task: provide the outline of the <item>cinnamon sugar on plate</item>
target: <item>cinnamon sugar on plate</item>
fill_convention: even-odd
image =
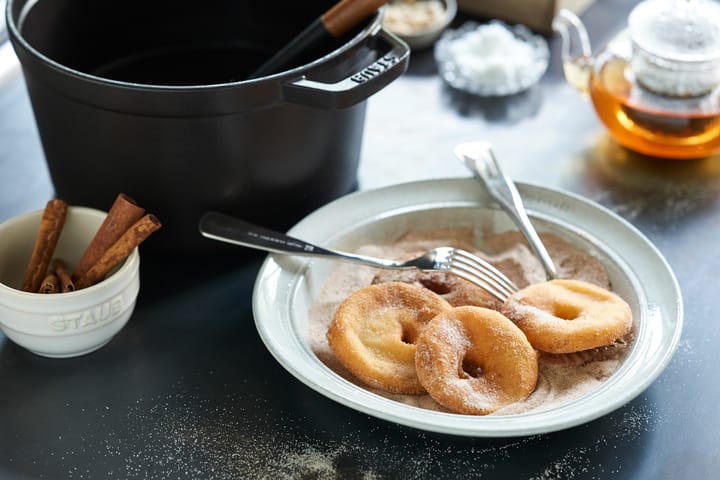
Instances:
[[[618,369],[631,350],[633,339],[631,333],[628,338],[607,347],[569,354],[540,354],[537,387],[527,399],[497,410],[491,415],[508,415],[545,410],[571,402],[598,387]],[[409,233],[391,244],[364,245],[358,249],[357,253],[385,258],[397,258],[443,244],[471,250],[492,263],[499,268],[520,287],[545,280],[544,270],[518,232],[506,232],[483,237],[483,251],[475,247],[471,229],[445,229]],[[432,410],[447,411],[428,395],[398,395],[371,388],[359,381],[341,365],[328,345],[325,335],[338,304],[354,291],[370,284],[378,272],[376,268],[347,264],[339,264],[328,277],[310,308],[309,317],[308,344],[321,361],[340,376],[378,395],[409,405]],[[609,277],[605,268],[598,260],[555,235],[546,233],[541,236],[557,266],[560,278],[574,278],[596,284],[607,289],[611,288]]]

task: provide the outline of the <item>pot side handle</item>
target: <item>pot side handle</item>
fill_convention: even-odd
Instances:
[[[410,51],[408,46],[393,34],[381,28],[375,36],[371,38],[369,42],[374,42],[373,48],[381,52],[372,63],[360,68],[354,73],[334,83],[327,83],[308,79],[305,75],[299,79],[282,84],[283,99],[287,102],[320,108],[347,108],[363,101],[383,88],[402,74],[407,68]]]

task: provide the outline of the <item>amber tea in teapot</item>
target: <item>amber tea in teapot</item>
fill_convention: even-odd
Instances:
[[[598,72],[592,74],[589,83],[589,94],[598,115],[617,141],[628,148],[647,155],[671,158],[693,158],[707,156],[720,151],[720,97],[717,91],[713,99],[677,98],[660,96],[640,89],[625,73],[628,67],[628,61],[620,58],[614,58],[605,63]],[[653,104],[658,107],[650,107],[650,98]]]
[[[571,84],[589,96],[598,115],[616,141],[630,149],[651,156],[679,159],[699,158],[720,152],[720,4],[700,0],[649,0],[638,5],[629,16],[629,29],[618,35],[595,59],[591,55],[587,33],[577,17],[568,11],[560,11],[553,24],[563,38],[563,61],[566,77]]]

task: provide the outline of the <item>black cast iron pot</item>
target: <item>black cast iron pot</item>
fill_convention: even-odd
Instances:
[[[344,38],[308,55],[289,70],[253,80],[244,80],[260,64],[334,3],[334,1],[270,2],[266,0],[205,1],[9,0],[7,20],[10,37],[21,63],[56,195],[72,204],[107,209],[120,191],[132,196],[165,224],[143,248],[171,251],[202,251],[218,245],[197,234],[197,221],[206,210],[217,210],[278,229],[286,229],[308,212],[354,189],[365,116],[365,100],[404,72],[409,56],[409,47],[381,28],[381,14],[375,15]]]

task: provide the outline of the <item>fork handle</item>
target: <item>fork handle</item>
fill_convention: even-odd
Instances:
[[[533,226],[526,212],[520,195],[515,185],[503,173],[494,155],[490,152],[489,158],[490,168],[483,171],[484,179],[488,184],[490,193],[503,209],[515,222],[540,260],[548,279],[553,279],[557,277],[557,270],[548,252]]]
[[[231,216],[217,212],[206,212],[199,222],[199,229],[201,234],[206,237],[234,244],[276,253],[285,253],[307,255],[317,255],[330,254],[330,252],[320,247],[273,230],[253,224]]]
[[[205,237],[225,242],[275,253],[289,254],[305,256],[319,256],[330,257],[378,267],[396,267],[396,262],[384,260],[366,256],[330,250],[273,230],[253,224],[231,216],[217,212],[206,212],[200,220],[198,227],[201,234]]]
[[[490,195],[511,218],[523,234],[540,261],[548,279],[557,278],[557,270],[552,259],[532,224],[526,212],[520,195],[514,183],[503,172],[488,142],[476,142],[475,148],[485,155],[469,155],[464,153],[460,154],[466,164],[477,178],[484,182]]]

